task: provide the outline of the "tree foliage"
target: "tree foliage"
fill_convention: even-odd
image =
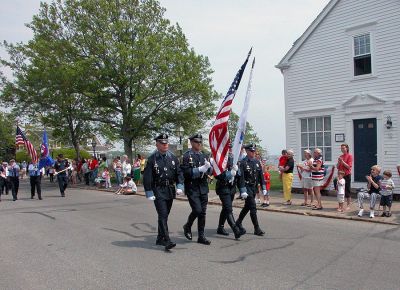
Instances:
[[[15,133],[13,124],[15,119],[15,115],[0,112],[0,137],[1,135],[0,142],[0,161],[7,161],[15,157]]]
[[[165,11],[156,0],[57,0],[50,4],[41,3],[40,11],[29,25],[35,36],[26,44],[5,44],[12,61],[2,63],[13,69],[15,80],[6,84],[2,100],[10,102],[17,99],[17,109],[33,114],[41,111],[40,120],[47,124],[53,124],[59,135],[67,133],[75,147],[90,129],[90,125],[95,125],[110,139],[123,139],[126,153],[131,157],[133,140],[138,145],[142,138],[147,140],[157,132],[164,131],[170,132],[182,125],[188,132],[200,127],[212,116],[214,109],[213,101],[218,96],[212,88],[210,75],[212,71],[207,57],[199,55],[190,47],[184,34],[178,24],[172,25],[164,16]]]

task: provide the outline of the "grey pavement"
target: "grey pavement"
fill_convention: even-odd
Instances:
[[[175,201],[171,212],[169,224],[172,239],[177,242],[177,247],[170,252],[164,252],[162,248],[155,246],[156,230],[156,215],[153,203],[140,196],[118,196],[106,191],[76,189],[69,189],[65,198],[60,198],[56,186],[44,181],[43,201],[29,199],[26,182],[21,185],[20,200],[13,202],[6,195],[0,204],[0,228],[2,247],[0,253],[1,289],[223,289],[398,289],[400,282],[398,271],[400,264],[400,232],[398,226],[342,220],[267,211],[259,211],[260,226],[268,233],[265,237],[253,236],[249,216],[245,220],[244,225],[249,233],[236,242],[231,235],[227,237],[218,236],[215,232],[220,209],[219,205],[209,205],[207,214],[206,235],[213,242],[209,247],[188,241],[183,236],[182,225],[190,211],[188,203],[183,200]],[[235,216],[239,213],[240,208],[235,208]],[[194,226],[193,231],[195,239],[197,233]]]

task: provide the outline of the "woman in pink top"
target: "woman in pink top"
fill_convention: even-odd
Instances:
[[[343,143],[345,144],[341,144],[341,152],[343,153],[338,159],[337,167],[338,171],[343,171],[344,173],[345,187],[345,197],[347,205],[346,211],[350,209],[351,201],[351,197],[350,193],[351,187],[351,176],[353,160],[353,156],[349,153],[349,148],[348,144]]]

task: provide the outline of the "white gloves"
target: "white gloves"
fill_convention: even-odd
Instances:
[[[264,196],[266,196],[268,194],[267,190],[264,190],[262,191]]]
[[[183,193],[182,189],[176,189],[176,194],[178,195],[182,195]]]
[[[155,196],[151,196],[147,198],[149,201],[154,201],[156,199]]]
[[[241,192],[241,197],[244,199],[246,199],[248,196],[247,192],[243,192],[242,194]]]
[[[233,165],[232,168],[234,170],[237,172],[238,170],[238,165]]]
[[[204,165],[203,165],[199,167],[198,168],[201,173],[205,173],[211,166],[210,162],[206,161],[205,161]]]
[[[233,178],[234,177],[235,177],[237,173],[237,171],[233,169],[232,168],[230,172]]]

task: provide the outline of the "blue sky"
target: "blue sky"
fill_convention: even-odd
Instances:
[[[160,0],[161,5],[167,9],[166,17],[174,23],[178,22],[186,35],[190,44],[197,53],[208,56],[212,67],[215,71],[212,77],[215,89],[225,95],[237,71],[244,60],[250,47],[253,47],[253,54],[256,58],[256,63],[252,87],[253,91],[248,120],[262,140],[264,145],[270,154],[278,154],[285,145],[284,99],[283,78],[279,70],[274,67],[291,47],[293,43],[305,30],[317,16],[329,0],[197,0]],[[6,40],[10,42],[27,41],[32,37],[32,33],[23,24],[31,21],[33,15],[37,13],[40,1],[36,0],[0,0],[0,41]],[[233,110],[239,115],[243,105],[249,73],[247,69],[233,105]],[[5,57],[4,51],[0,49],[0,56]]]

